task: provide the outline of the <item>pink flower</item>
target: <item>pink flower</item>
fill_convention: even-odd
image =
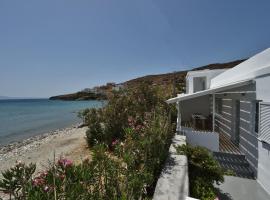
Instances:
[[[119,141],[117,140],[113,140],[112,142],[112,146],[116,146],[117,145]]]
[[[128,122],[130,123],[134,120],[133,119],[130,115],[128,118]]]
[[[48,174],[48,172],[46,171],[39,174],[40,179],[41,178],[46,178]]]
[[[42,186],[45,182],[43,178],[37,177],[32,181],[32,184],[35,186]]]
[[[58,164],[63,167],[70,167],[74,164],[73,163],[71,160],[63,158],[61,158],[58,160]]]
[[[60,177],[59,178],[62,180],[66,179],[65,178],[65,175],[63,174],[58,176]]]
[[[49,191],[49,187],[47,186],[44,187],[44,192],[48,192]]]
[[[135,129],[138,131],[139,131],[144,127],[141,125],[137,125]]]
[[[134,121],[133,117],[129,116],[128,119],[128,124],[129,126],[133,126],[134,125]]]

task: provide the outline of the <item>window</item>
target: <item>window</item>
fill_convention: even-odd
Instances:
[[[266,143],[270,144],[270,104],[265,102],[256,102],[256,104],[258,108],[257,117],[258,115],[256,122],[257,123],[258,139]],[[256,126],[255,127],[256,129]]]
[[[194,77],[193,82],[193,91],[194,93],[200,91],[205,90],[206,88],[206,77]]]

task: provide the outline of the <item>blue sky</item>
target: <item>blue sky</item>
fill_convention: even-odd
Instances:
[[[163,73],[182,70],[215,62],[224,62],[251,56],[270,46],[270,0],[255,1],[245,0],[144,0],[40,0],[0,0],[0,95],[26,97],[47,97],[53,95],[76,91],[84,88],[102,84],[113,81],[120,82],[143,75]]]

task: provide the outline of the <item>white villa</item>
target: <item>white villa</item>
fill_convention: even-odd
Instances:
[[[191,71],[187,73],[186,80],[186,93],[177,95],[177,97],[167,100],[167,103],[176,103],[178,111],[177,133],[186,135],[187,142],[196,145],[204,146],[213,151],[218,160],[222,155],[225,160],[221,161],[225,165],[226,158],[229,158],[230,154],[241,161],[229,163],[236,167],[240,175],[245,178],[252,178],[256,180],[255,182],[270,195],[270,48],[269,48],[245,61],[231,69]]]

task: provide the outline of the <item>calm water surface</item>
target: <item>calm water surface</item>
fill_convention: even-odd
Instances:
[[[67,127],[80,122],[81,120],[77,117],[77,113],[81,110],[86,108],[101,107],[105,103],[100,101],[53,101],[46,99],[27,99],[25,100],[0,100],[0,145],[7,144],[11,142],[20,140],[32,136],[48,132],[53,130]]]

